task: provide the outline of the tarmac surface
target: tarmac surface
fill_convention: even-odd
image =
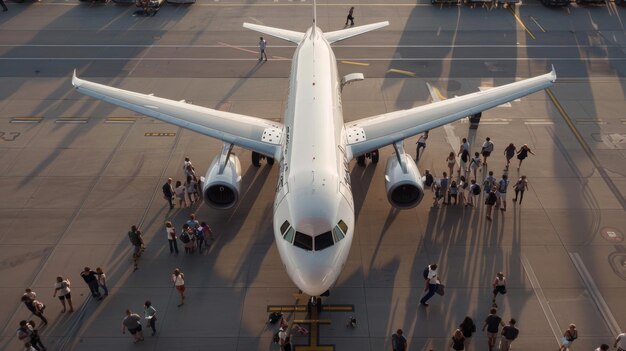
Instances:
[[[233,211],[216,211],[202,204],[169,212],[160,190],[167,177],[183,180],[182,159],[188,155],[201,175],[222,147],[218,141],[78,95],[69,84],[73,68],[81,77],[123,88],[280,121],[284,109],[293,45],[267,36],[269,62],[257,63],[258,34],[241,28],[243,21],[302,31],[311,23],[311,1],[201,1],[193,5],[166,5],[153,17],[134,17],[135,6],[57,0],[36,2],[25,1],[0,15],[0,221],[0,350],[21,350],[14,333],[20,320],[32,317],[19,300],[25,288],[30,286],[47,306],[48,325],[40,330],[48,350],[277,350],[271,340],[276,327],[265,324],[271,306],[305,305],[284,269],[272,239],[272,209],[277,167],[251,167],[249,150],[235,149],[242,162],[243,199]],[[499,179],[505,162],[502,151],[509,142],[529,145],[534,152],[517,172],[515,158],[509,176],[513,184],[521,173],[530,179],[523,205],[511,203],[489,223],[482,208],[432,207],[430,190],[417,208],[398,212],[387,203],[383,180],[384,164],[393,148],[381,149],[381,163],[364,167],[351,163],[357,227],[348,263],[325,303],[338,308],[322,311],[317,324],[304,324],[315,337],[293,336],[296,350],[389,350],[390,334],[402,327],[412,350],[446,350],[453,331],[466,315],[473,317],[479,329],[469,350],[486,349],[486,334],[479,331],[491,305],[491,282],[499,270],[508,278],[508,295],[499,297],[499,313],[505,320],[516,317],[521,334],[512,347],[517,350],[554,350],[568,323],[576,323],[580,335],[572,349],[588,351],[611,341],[626,324],[626,247],[623,240],[626,229],[626,105],[624,98],[626,63],[623,9],[614,4],[547,8],[533,1],[510,8],[477,6],[433,6],[428,3],[359,1],[355,9],[356,25],[388,20],[391,26],[334,45],[340,73],[364,72],[366,80],[344,88],[343,107],[346,121],[429,103],[426,81],[438,86],[445,96],[458,95],[544,73],[554,65],[559,78],[554,87],[484,113],[478,130],[470,130],[466,119],[432,131],[419,166],[441,176],[448,152],[458,150],[461,137],[469,138],[472,151],[478,151],[485,137],[491,137],[497,148],[479,178],[491,169]],[[169,254],[163,222],[170,219],[179,228],[193,211],[211,226],[217,238],[205,254]],[[143,324],[147,340],[135,346],[120,330],[126,307],[142,314],[143,302],[149,298],[158,312],[156,337]],[[418,306],[424,284],[421,271],[432,262],[438,262],[447,296],[433,298],[428,309]],[[101,302],[93,301],[79,274],[84,266],[102,267],[109,278],[110,295]],[[325,32],[342,28],[349,3],[328,1],[318,4],[318,24]],[[127,230],[135,223],[143,232],[148,245],[137,272],[133,272]],[[52,288],[58,274],[71,279],[75,313],[62,313]],[[181,308],[169,277],[176,266],[186,274],[187,302]],[[284,313],[291,320],[311,320],[304,310]],[[406,150],[413,155],[417,137],[406,140]],[[357,317],[357,328],[345,327],[349,316]]]

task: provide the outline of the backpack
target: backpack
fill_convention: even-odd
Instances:
[[[430,272],[430,266],[428,266],[424,269],[423,274],[423,276],[424,280],[428,280],[429,270]]]
[[[461,160],[464,162],[467,162],[468,160],[469,152],[465,149],[464,149],[461,156]]]
[[[276,324],[282,317],[282,313],[278,312],[272,312],[269,316],[268,318],[268,322],[271,324]]]
[[[509,182],[508,180],[502,179],[499,183],[499,192],[503,193],[507,193],[506,192]]]
[[[274,334],[272,339],[273,343],[278,344],[280,340],[279,333],[280,332],[277,332]]]
[[[425,176],[425,179],[424,184],[427,186],[431,186],[433,184],[434,180],[433,176],[430,174],[429,174]]]
[[[179,236],[180,240],[184,243],[189,243],[191,239],[190,238],[189,234],[185,231],[183,231],[183,233]]]
[[[475,183],[472,187],[472,193],[475,195],[480,195],[481,191],[480,187],[476,184]]]
[[[493,205],[496,203],[497,199],[496,194],[492,192],[490,192],[487,197],[485,201],[485,204],[489,205]]]

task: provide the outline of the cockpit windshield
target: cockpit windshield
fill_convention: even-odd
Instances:
[[[308,251],[320,251],[332,246],[344,238],[347,232],[348,228],[344,221],[340,220],[333,230],[319,234],[314,237],[307,234],[296,231],[290,224],[288,221],[284,221],[280,229],[284,239],[295,246]]]

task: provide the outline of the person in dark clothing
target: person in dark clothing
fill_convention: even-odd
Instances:
[[[83,271],[80,274],[81,276],[87,284],[93,297],[99,300],[103,299],[102,298],[99,290],[98,277],[96,272],[92,270],[88,267],[85,267]]]
[[[39,335],[38,328],[37,330],[35,322],[31,320],[27,323],[31,331],[30,342],[32,347],[36,349],[39,348],[43,351],[47,350],[45,346],[43,344]]]
[[[46,318],[45,318],[43,314],[43,310],[46,306],[44,304],[38,301],[33,299],[29,296],[25,294],[25,295],[22,296],[21,300],[24,304],[29,310],[29,311],[39,318],[40,318],[45,326],[48,322]]]
[[[175,208],[172,200],[174,196],[174,190],[172,186],[172,178],[168,178],[167,182],[163,185],[162,189],[164,196],[164,198],[168,201],[170,208],[171,209]]]
[[[8,9],[3,0],[0,0],[0,5],[3,9],[3,13],[4,12],[8,11]]]
[[[346,21],[345,26],[349,26],[348,25],[349,20],[351,22],[350,26],[354,26],[354,16],[353,18],[354,7],[351,7],[347,16],[347,17]]]
[[[407,341],[405,337],[404,338],[402,329],[398,329],[395,334],[392,335],[392,350],[395,351],[405,351],[407,348]]]
[[[497,336],[499,331],[499,327],[505,325],[501,318],[497,314],[497,308],[491,308],[489,316],[486,319],[482,329],[484,332],[487,328],[488,338],[488,345],[489,351],[492,351],[495,346]]]
[[[476,333],[476,327],[471,317],[467,316],[466,316],[462,323],[459,325],[459,329],[460,329],[464,337],[464,347],[467,349],[472,336],[475,331]]]

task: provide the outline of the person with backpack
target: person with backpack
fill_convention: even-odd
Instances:
[[[392,346],[392,350],[395,351],[405,351],[407,348],[407,341],[405,337],[403,335],[403,331],[402,329],[398,329],[392,336],[391,340]]]
[[[193,253],[194,249],[195,241],[195,234],[196,230],[192,227],[191,228],[188,224],[184,224],[182,230],[181,234],[179,238],[184,245],[185,253]]]
[[[427,301],[437,292],[440,281],[437,270],[438,267],[436,263],[431,265],[427,266],[423,273],[425,280],[425,286],[424,291],[428,292],[420,299],[420,304],[425,307],[429,305]]]
[[[526,175],[522,175],[518,181],[517,182],[514,188],[515,192],[515,197],[514,200],[513,198],[514,204],[517,200],[519,196],[519,204],[521,205],[523,198],[524,191],[528,189],[528,183]]]
[[[481,194],[481,190],[480,186],[476,183],[476,180],[472,179],[471,182],[469,196],[469,203],[465,204],[467,205],[472,206],[476,206],[480,203],[478,203],[478,198]]]
[[[39,318],[40,318],[43,323],[43,325],[47,325],[48,322],[46,318],[43,314],[46,305],[36,299],[32,298],[32,295],[24,294],[21,298],[21,300],[30,312]]]
[[[516,339],[520,331],[515,327],[516,321],[515,319],[511,318],[508,325],[504,326],[501,333],[502,337],[500,343],[500,351],[509,351],[511,343]]]
[[[448,204],[452,205],[451,200],[452,199],[456,200],[455,201],[454,205],[457,205],[457,197],[459,190],[459,188],[455,180],[452,180],[448,194],[448,199],[447,197],[448,203]]]
[[[460,156],[460,166],[458,171],[458,175],[461,176],[461,175],[466,176],[467,174],[467,164],[470,159],[470,147],[469,143],[466,138],[462,138],[462,145],[461,143],[459,151],[456,156]],[[460,173],[462,172],[463,174]]]
[[[474,178],[476,181],[477,177],[477,171],[481,165],[481,163],[480,154],[477,152],[475,152],[475,156],[470,160],[470,163],[468,167],[468,172],[469,174],[469,169],[471,169],[474,175]]]
[[[142,235],[142,233],[138,230],[137,226],[133,225],[128,233],[129,240],[133,246],[134,254],[140,256],[142,251],[143,251],[144,245],[144,241]]]
[[[497,308],[491,308],[490,313],[485,320],[482,330],[483,332],[487,328],[488,340],[488,347],[489,351],[492,351],[495,346],[497,337],[499,331],[499,327],[505,325],[501,318],[497,314]]]
[[[427,187],[431,188],[434,182],[434,178],[432,174],[430,173],[429,169],[426,169],[422,180],[425,187]]]
[[[503,174],[501,179],[498,184],[498,200],[501,212],[502,211],[506,211],[506,196],[509,183],[508,177],[507,174]]]
[[[492,220],[492,216],[493,208],[497,201],[496,189],[495,185],[487,195],[485,199],[485,205],[487,206],[486,215],[487,220]]]
[[[37,329],[36,324],[33,320],[30,320],[27,324],[29,329],[31,330],[30,344],[35,350],[39,350],[46,351],[46,347],[44,346],[42,342],[39,334],[39,330]]]
[[[488,175],[483,181],[483,189],[485,193],[486,194],[490,192],[494,185],[495,187],[496,183],[496,179],[493,174],[494,174],[493,171],[489,171],[488,174]]]

